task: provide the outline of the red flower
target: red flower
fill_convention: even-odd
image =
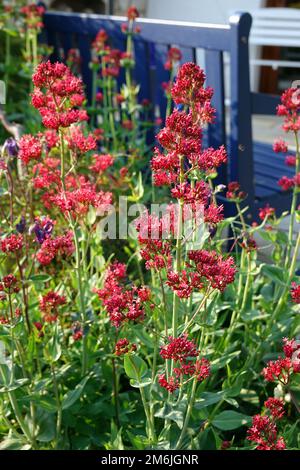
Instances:
[[[28,163],[32,160],[37,160],[41,157],[42,151],[42,143],[40,138],[32,136],[33,135],[28,134],[24,134],[19,141],[19,157],[22,161],[24,164],[28,165]]]
[[[125,338],[118,340],[115,346],[115,353],[117,356],[121,356],[130,352],[136,351],[137,347],[136,348],[136,344],[132,343],[132,344]]]
[[[297,285],[294,281],[292,284],[291,291],[290,291],[293,302],[300,304],[300,285]]]
[[[114,164],[114,158],[112,155],[108,154],[100,154],[102,155],[95,154],[94,156],[93,154],[94,164],[89,167],[91,171],[101,174],[102,173],[108,168]]]
[[[0,241],[0,245],[1,251],[5,253],[14,252],[21,250],[23,246],[23,238],[21,234],[15,235],[16,234],[12,234],[8,236],[7,236]]]
[[[58,314],[58,307],[66,304],[66,297],[60,295],[53,291],[50,291],[40,299],[39,304],[40,309],[43,314],[43,320],[46,322],[54,322],[57,320]]]
[[[268,204],[263,208],[260,208],[259,211],[259,217],[263,222],[263,220],[271,218],[275,216],[275,209]]]
[[[136,6],[133,5],[129,7],[127,11],[127,17],[130,22],[130,20],[132,21],[139,17],[139,13],[136,7]]]
[[[37,254],[37,259],[41,265],[46,265],[50,264],[53,259],[57,256],[69,256],[73,254],[75,247],[73,241],[73,236],[71,232],[67,232],[66,235],[59,236],[55,238],[47,238],[42,244],[40,249]]]
[[[247,439],[256,443],[257,445],[257,450],[285,450],[285,443],[283,438],[278,436],[277,432],[277,428],[274,422],[267,416],[255,415],[252,419],[252,425],[248,431]]]
[[[174,64],[175,63],[180,61],[182,57],[182,55],[181,50],[176,47],[170,47],[168,51],[167,58],[167,60],[164,66],[166,70],[170,70],[173,68]]]
[[[234,181],[229,183],[227,189],[226,198],[232,201],[239,202],[243,201],[247,196],[248,195],[244,192],[240,190],[240,185],[239,183]]]
[[[197,273],[203,278],[207,280],[208,284],[214,289],[217,289],[223,292],[228,284],[232,283],[234,280],[236,270],[233,258],[229,256],[227,259],[223,259],[222,256],[213,251],[210,252],[205,250],[193,250],[188,253],[189,260],[195,263]]]
[[[278,181],[278,185],[281,186],[282,190],[287,191],[293,187],[294,187],[294,179],[290,178],[286,177],[288,176],[284,176]]]
[[[292,155],[285,157],[285,164],[288,166],[295,167],[296,165],[296,157]]]
[[[273,147],[274,152],[279,153],[287,153],[288,151],[288,144],[284,141],[281,139],[279,139],[274,142]]]
[[[273,398],[269,398],[266,402],[265,400],[264,406],[269,409],[272,416],[277,419],[281,419],[284,415],[285,414],[284,407],[284,403],[282,399]]]
[[[161,387],[165,388],[168,392],[172,393],[179,388],[179,381],[174,377],[173,376],[169,377],[169,380],[167,380],[165,374],[161,374],[158,379],[158,383],[159,383]]]
[[[196,346],[194,342],[187,339],[187,333],[177,338],[170,336],[168,339],[169,343],[165,346],[161,347],[160,352],[161,357],[166,360],[167,359],[171,359],[175,361],[183,362],[192,357],[197,357],[199,353]]]
[[[131,288],[126,288],[124,281],[126,274],[126,268],[124,264],[116,262],[109,266],[106,273],[103,289],[94,289],[109,315],[110,320],[115,327],[120,327],[124,322],[131,321],[141,321],[144,317],[144,308],[143,303],[149,299],[149,293],[145,296],[146,287],[143,287],[138,289],[134,286]]]

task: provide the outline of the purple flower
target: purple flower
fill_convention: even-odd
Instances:
[[[20,220],[16,225],[16,229],[18,233],[24,233],[26,226],[26,221],[24,216],[22,216]]]
[[[52,221],[45,219],[47,220],[36,221],[36,222],[32,229],[36,236],[37,241],[41,244],[47,239],[51,236],[53,229],[54,225]]]
[[[4,144],[4,148],[7,152],[8,156],[12,157],[16,157],[18,154],[19,149],[18,145],[16,141],[13,137],[7,138]]]

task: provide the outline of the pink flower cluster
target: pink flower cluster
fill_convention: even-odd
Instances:
[[[17,234],[11,234],[1,239],[0,244],[0,248],[3,253],[12,253],[17,252],[22,249],[24,241],[23,242],[23,237],[21,234],[15,235]]]
[[[39,263],[45,266],[49,265],[56,257],[62,257],[67,256],[67,257],[72,255],[75,249],[72,232],[68,231],[65,235],[61,235],[53,238],[47,238],[42,244],[36,256]]]
[[[145,313],[144,304],[150,300],[151,296],[150,290],[145,286],[137,288],[138,287],[133,286],[129,288],[125,286],[126,270],[126,266],[123,264],[116,261],[108,267],[106,274],[103,289],[94,289],[102,303],[105,307],[111,322],[118,329],[124,322],[133,321],[143,321]]]
[[[60,128],[70,127],[71,124],[77,123],[88,119],[86,111],[79,109],[75,109],[76,106],[80,106],[84,100],[83,88],[82,81],[73,75],[68,67],[62,63],[52,63],[48,61],[39,64],[32,78],[35,87],[32,96],[32,103],[34,107],[38,109],[42,117],[43,124],[46,128],[58,130]]]
[[[135,343],[130,343],[128,339],[127,338],[123,338],[118,340],[115,346],[115,352],[116,356],[121,356],[127,354],[127,353],[136,351],[137,347]]]
[[[284,357],[279,357],[276,361],[272,361],[268,362],[267,366],[263,369],[262,373],[266,381],[270,382],[274,382],[278,381],[285,385],[289,384],[292,373],[300,373],[300,342],[294,339],[290,340],[284,337],[283,342],[283,347]]]
[[[294,282],[292,283],[291,292],[291,297],[294,303],[299,304],[300,304],[300,285],[298,285]]]
[[[178,389],[180,385],[179,378],[184,376],[195,377],[200,382],[201,382],[210,376],[210,362],[205,358],[200,358],[195,361],[191,359],[198,357],[200,353],[193,341],[188,340],[187,334],[182,335],[182,336],[175,338],[171,336],[168,339],[169,343],[160,349],[160,355],[165,360],[172,360],[178,366],[173,368],[175,376],[171,376],[167,378],[165,374],[160,374],[158,381],[161,386],[171,393]]]
[[[278,432],[276,424],[276,421],[280,419],[284,416],[284,404],[281,399],[273,398],[269,398],[264,404],[266,409],[269,413],[269,415],[255,415],[252,419],[252,424],[247,433],[247,439],[257,444],[256,450],[285,450],[286,446],[283,437],[278,436]]]
[[[182,298],[189,298],[193,290],[212,289],[217,289],[221,292],[224,291],[228,284],[232,283],[234,280],[236,270],[233,258],[229,256],[227,259],[223,259],[222,255],[218,254],[214,251],[200,250],[193,250],[188,252],[188,257],[194,264],[187,262],[188,271],[184,270],[178,273],[170,270],[167,275],[167,283],[178,296]]]
[[[56,321],[58,317],[58,307],[66,304],[66,297],[59,294],[53,291],[50,291],[42,297],[39,302],[39,308],[43,315],[43,320],[46,322],[51,323]]]

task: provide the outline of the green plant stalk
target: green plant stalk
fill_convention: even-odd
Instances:
[[[71,225],[74,236],[75,248],[75,254],[76,264],[75,268],[76,272],[78,293],[79,295],[79,300],[81,315],[81,320],[83,332],[82,349],[82,376],[86,375],[87,369],[87,361],[88,357],[87,350],[87,341],[86,324],[87,320],[86,315],[86,311],[84,295],[82,280],[82,274],[81,263],[82,263],[80,250],[80,246],[77,228],[73,223]]]
[[[112,136],[113,142],[113,149],[114,151],[117,147],[117,142],[115,125],[114,120],[113,106],[112,89],[112,83],[111,78],[108,83],[108,96],[109,112],[108,110],[109,118],[110,128]]]
[[[32,33],[31,39],[32,43],[32,51],[33,65],[33,69],[35,70],[38,64],[38,55],[37,38],[37,34],[34,30]]]
[[[147,402],[144,389],[143,387],[139,387],[141,397],[143,406],[147,421],[147,425],[149,433],[149,439],[152,443],[156,441],[156,435],[155,431],[154,420],[152,416],[151,415]],[[132,365],[135,370],[136,376],[139,377],[139,373],[133,361],[132,360]]]
[[[113,356],[112,360],[113,378],[113,395],[114,399],[115,413],[116,423],[117,427],[120,427],[120,422],[119,407],[119,403],[118,384],[116,366],[115,359]]]
[[[294,186],[291,206],[290,213],[290,220],[288,238],[288,244],[285,262],[285,267],[288,267],[290,262],[292,249],[293,239],[295,220],[296,211],[298,195],[298,190],[297,186]],[[300,169],[300,159],[299,140],[297,132],[295,132],[296,150],[296,161],[295,174],[299,173]]]
[[[61,180],[64,191],[65,189],[65,155],[64,136],[63,132],[60,128],[59,130],[60,146],[61,168]]]
[[[241,309],[242,313],[245,309],[247,303],[248,295],[251,283],[251,255],[248,251],[247,256],[247,265],[248,265],[246,281],[244,289],[243,297],[242,302]]]
[[[276,308],[275,309],[270,319],[268,326],[266,330],[268,335],[268,333],[269,333],[273,323],[274,322],[276,321],[277,317],[285,303],[287,299],[288,293],[290,289],[290,284],[294,275],[295,270],[297,261],[298,254],[300,249],[300,231],[297,238],[297,239],[295,248],[290,267],[288,279],[285,287]]]
[[[189,399],[189,403],[187,408],[186,415],[184,421],[183,427],[180,434],[179,438],[175,447],[176,450],[180,449],[182,445],[190,419],[194,404],[195,400],[197,385],[197,377],[195,377],[193,381],[191,394]]]
[[[18,423],[23,433],[27,439],[32,445],[34,444],[34,440],[31,435],[29,428],[23,418],[17,400],[15,396],[14,391],[8,391],[7,393],[15,416]],[[0,369],[1,375],[4,382],[6,380],[4,371],[3,370],[3,366],[4,365],[0,364]]]
[[[177,226],[176,252],[175,272],[179,273],[181,269],[182,257],[182,226],[183,206],[184,202],[181,198],[179,201],[179,206]],[[174,291],[173,300],[172,328],[173,337],[177,337],[178,310],[179,306],[179,299],[176,293]],[[183,163],[183,156],[181,155],[179,156],[180,172],[180,184],[183,183],[184,176]]]
[[[52,361],[50,364],[52,378],[53,380],[53,386],[55,397],[57,409],[56,433],[56,448],[58,444],[60,437],[62,421],[62,410],[61,403],[59,395],[59,391],[55,370]]]

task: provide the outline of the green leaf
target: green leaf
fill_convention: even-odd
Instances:
[[[184,417],[183,411],[177,408],[176,409],[172,409],[170,405],[166,404],[154,414],[155,417],[163,419],[167,419],[173,421],[178,425],[179,429],[182,429],[183,425]]]
[[[252,419],[251,416],[249,416],[239,413],[235,411],[223,411],[213,419],[212,424],[219,429],[226,431],[229,430],[233,430],[238,428],[244,425],[248,425],[250,424]]]
[[[43,410],[38,410],[36,421],[35,426],[36,424],[36,439],[41,442],[48,442],[52,441],[55,437],[55,416],[53,413],[49,413]]]
[[[217,393],[209,392],[203,392],[196,401],[195,404],[195,408],[199,410],[207,407],[218,402],[223,399],[224,395],[224,392],[215,392]]]
[[[284,268],[278,266],[272,265],[263,265],[261,269],[262,274],[274,282],[283,285],[285,285],[286,279],[286,273],[284,269]]]
[[[32,447],[31,446],[30,444],[26,443],[26,440],[21,438],[7,437],[0,443],[0,450],[28,450]]]
[[[54,334],[50,339],[48,343],[46,351],[50,356],[52,361],[54,362],[58,361],[61,355],[62,351],[59,339],[58,326],[56,323],[54,330]]]
[[[137,356],[128,354],[124,358],[124,367],[126,374],[129,378],[134,379],[135,381],[140,383],[142,378],[146,375],[148,369],[147,365],[144,360]]]
[[[33,275],[29,277],[29,281],[30,280],[35,283],[41,282],[46,283],[44,282],[49,282],[51,280],[51,276],[47,274],[36,274],[38,275]]]
[[[23,379],[21,379],[17,380],[10,384],[4,386],[0,389],[0,393],[4,393],[16,390],[16,389],[20,388],[29,383],[29,379],[25,378]]]
[[[62,403],[62,410],[65,410],[71,407],[80,397],[88,380],[89,380],[90,376],[86,376],[81,382],[76,385],[75,389],[68,392],[67,392],[63,398]]]

